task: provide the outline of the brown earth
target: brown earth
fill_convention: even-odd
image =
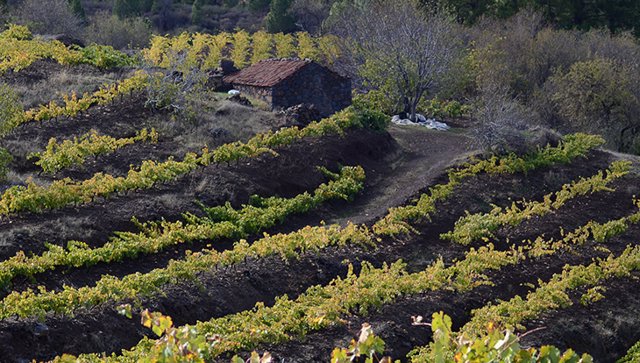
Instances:
[[[248,201],[250,194],[291,196],[314,189],[326,179],[314,166],[324,166],[335,171],[340,165],[362,165],[367,175],[364,191],[351,202],[333,201],[307,214],[292,216],[282,225],[269,229],[268,233],[287,232],[323,221],[344,224],[349,221],[371,225],[392,207],[410,203],[435,184],[446,182],[446,169],[473,153],[470,140],[463,128],[446,133],[393,125],[386,133],[352,129],[345,137],[334,136],[305,140],[278,150],[278,158],[268,155],[234,164],[203,167],[173,182],[142,191],[134,191],[82,205],[37,214],[21,213],[0,219],[0,259],[11,258],[16,252],[41,253],[44,241],[62,245],[71,240],[81,240],[98,247],[117,231],[135,231],[132,216],[142,221],[180,218],[182,212],[200,213],[195,200],[214,206],[228,201],[236,207]],[[438,211],[431,220],[416,223],[418,234],[382,239],[377,249],[351,248],[331,248],[284,263],[279,257],[249,260],[238,266],[215,268],[193,280],[163,287],[160,293],[141,299],[142,306],[171,315],[176,324],[192,323],[251,309],[258,301],[269,305],[285,293],[293,299],[312,285],[325,284],[346,273],[345,259],[359,267],[364,260],[376,266],[402,258],[410,272],[420,271],[440,257],[449,265],[471,248],[440,239],[465,212],[487,212],[494,205],[507,206],[520,199],[537,200],[578,177],[589,177],[624,155],[595,150],[586,159],[516,175],[479,175],[461,183],[450,198],[437,204]],[[526,294],[539,279],[548,279],[566,264],[586,264],[605,254],[591,241],[585,246],[539,259],[533,259],[488,274],[495,286],[482,286],[468,292],[439,291],[407,296],[371,312],[368,316],[349,315],[342,324],[284,344],[260,346],[288,362],[326,361],[334,346],[345,346],[358,332],[363,322],[370,322],[386,342],[388,354],[401,359],[414,347],[428,343],[430,329],[411,325],[411,316],[426,316],[441,310],[453,317],[456,329],[468,321],[472,310],[498,300]],[[52,176],[38,175],[33,163],[24,158],[27,150],[42,149],[51,137],[68,138],[94,130],[117,137],[131,136],[142,127],[151,127],[169,115],[153,114],[142,106],[143,97],[128,97],[107,107],[96,107],[80,117],[23,125],[0,142],[17,156],[13,172],[34,176],[44,182],[63,177],[86,179],[99,170],[122,176],[131,165],[150,159],[162,160],[185,148],[183,140],[164,136],[157,145],[142,144],[130,146]],[[132,346],[151,332],[140,326],[136,316],[132,321],[116,314],[113,303],[76,311],[74,316],[49,315],[30,319],[9,318],[0,321],[0,361],[15,362],[50,359],[62,353],[115,352]],[[547,327],[525,337],[524,345],[552,344],[593,354],[597,361],[613,361],[640,338],[637,277],[607,282],[606,298],[586,307],[578,303],[568,308],[546,314],[526,324],[528,328]],[[613,183],[614,192],[601,192],[574,199],[553,213],[498,230],[493,241],[499,250],[538,236],[559,237],[561,227],[567,232],[591,220],[605,222],[634,212],[633,197],[638,194],[640,177],[635,173]],[[183,257],[186,250],[198,251],[211,241],[198,241],[132,260],[78,269],[61,269],[14,281],[14,285],[0,296],[38,286],[59,291],[63,286],[92,286],[104,274],[120,277],[137,272],[146,272]],[[7,82],[34,82],[57,70],[54,64],[3,76]],[[615,255],[640,238],[640,227],[635,226],[606,244]],[[224,240],[212,244],[217,250],[231,249],[233,241]],[[263,127],[278,127],[265,117]],[[472,120],[461,120],[457,126],[466,127]]]
[[[311,285],[328,283],[334,276],[346,273],[341,261],[346,258],[354,262],[366,260],[378,265],[385,261],[394,261],[401,258],[409,263],[409,269],[413,271],[423,268],[440,255],[448,262],[461,257],[467,248],[439,240],[438,234],[449,230],[466,208],[472,211],[487,210],[491,203],[504,204],[516,196],[538,199],[544,194],[577,177],[592,175],[596,169],[606,167],[611,158],[608,154],[595,152],[588,162],[580,162],[570,166],[558,166],[524,175],[490,177],[480,176],[464,183],[459,187],[454,196],[439,206],[441,211],[429,222],[418,226],[422,234],[396,240],[385,240],[379,249],[372,251],[357,249],[330,249],[317,254],[305,255],[301,260],[283,264],[276,258],[259,260],[201,276],[196,284],[187,283],[168,288],[162,296],[145,301],[144,306],[170,314],[178,324],[189,323],[248,309],[257,301],[272,303],[275,297],[284,293],[295,296]],[[522,284],[550,276],[565,264],[589,261],[593,253],[586,253],[577,258],[569,253],[558,259],[550,259],[522,265],[496,277],[505,277],[495,288],[487,290],[483,288],[461,296],[443,293],[427,294],[422,297],[407,297],[366,318],[353,317],[349,326],[315,333],[301,345],[297,342],[278,347],[267,347],[270,351],[290,357],[299,357],[298,361],[314,361],[338,343],[349,339],[362,321],[369,321],[380,327],[397,327],[382,332],[392,352],[399,356],[406,353],[408,346],[403,348],[416,331],[410,327],[406,312],[411,308],[414,314],[429,315],[435,309],[443,309],[463,323],[468,316],[468,311],[496,298],[507,298],[513,294],[523,292]],[[2,353],[6,356],[24,357],[28,353],[42,359],[51,357],[62,352],[115,351],[135,344],[145,332],[137,323],[118,316],[110,304],[79,313],[72,318],[48,316],[43,323],[32,320],[7,320],[0,324],[3,339],[8,342],[20,339],[24,350],[11,345]],[[628,194],[597,193],[569,203],[568,210],[582,204],[603,199],[631,199]],[[620,217],[626,210],[612,210],[610,214],[602,214],[596,209],[590,209],[584,217],[604,220]],[[637,181],[631,178],[620,181],[617,190],[626,190]],[[528,225],[517,231],[508,232],[509,236],[516,240],[533,226]],[[537,223],[541,230],[545,231],[551,216],[540,219]],[[43,330],[46,325],[46,339],[33,333]],[[85,283],[78,272],[76,282]],[[103,337],[101,332],[109,331],[108,338]]]

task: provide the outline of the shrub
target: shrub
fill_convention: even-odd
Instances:
[[[9,169],[8,170],[8,165],[13,161],[13,157],[9,152],[9,151],[4,148],[0,147],[0,181],[4,181],[6,178],[7,173]]]
[[[20,99],[13,89],[8,85],[4,83],[0,83],[0,135],[5,135],[21,122],[24,117],[24,111]]]
[[[392,98],[380,90],[372,90],[363,94],[354,94],[352,104],[353,102],[354,107],[361,109],[373,109],[388,115],[393,115],[397,110],[400,107],[398,102],[394,102]]]
[[[106,12],[101,12],[92,18],[85,35],[86,39],[90,43],[109,45],[117,49],[132,48],[141,48],[148,45],[151,37],[151,29],[149,24],[142,18],[131,18],[121,19]]]
[[[14,15],[17,23],[27,25],[34,33],[43,34],[63,34],[74,37],[79,35],[81,31],[81,21],[74,13],[68,1],[69,0],[25,0],[17,7]]]
[[[146,105],[157,110],[168,110],[187,118],[191,119],[195,117],[197,100],[203,97],[205,93],[204,86],[207,80],[207,76],[205,72],[196,67],[189,69],[184,66],[186,59],[184,55],[174,55],[171,55],[170,67],[161,71],[150,70],[146,72],[150,75],[147,87],[147,98]]]
[[[31,32],[28,27],[21,25],[13,24],[9,24],[7,29],[0,34],[0,38],[6,39],[27,40],[31,40],[33,37]]]
[[[386,129],[390,121],[390,117],[383,112],[373,108],[369,108],[366,104],[357,101],[353,103],[354,116],[364,128],[373,129],[371,130],[381,131]]]
[[[532,113],[516,100],[510,96],[503,87],[502,89],[484,89],[475,106],[474,115],[478,122],[477,126],[473,129],[475,140],[480,148],[500,154],[509,152],[524,153],[528,151],[522,149],[526,144],[526,133],[535,121],[532,117]]]
[[[470,106],[461,104],[458,100],[449,100],[451,101],[441,100],[437,97],[429,100],[423,99],[419,105],[419,109],[427,115],[439,118],[457,118],[468,115],[470,111]]]
[[[597,59],[583,62],[578,62],[571,66],[567,72],[559,72],[550,78],[548,87],[551,93],[550,97],[559,115],[568,125],[577,130],[603,134],[610,145],[622,151],[628,150],[631,143],[640,130],[640,120],[636,117],[640,111],[640,101],[638,91],[633,89],[633,79],[638,77],[627,65],[619,64],[609,59]]]
[[[86,62],[100,68],[107,69],[105,68],[121,67],[134,65],[134,59],[123,53],[115,50],[113,47],[105,45],[91,45],[81,49],[82,55]]]

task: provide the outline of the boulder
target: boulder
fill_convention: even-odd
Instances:
[[[244,106],[251,107],[252,107],[252,104],[249,99],[248,99],[240,94],[233,94],[227,98],[228,100],[239,104]]]
[[[313,121],[317,121],[321,119],[321,115],[318,109],[312,104],[298,104],[281,111],[281,115],[285,117],[287,124],[298,126],[305,126]]]
[[[59,41],[68,47],[72,46],[76,45],[74,46],[84,47],[85,45],[83,41],[79,39],[69,35],[63,34],[58,34],[56,35],[51,35],[43,36],[44,39],[52,41],[55,40]]]

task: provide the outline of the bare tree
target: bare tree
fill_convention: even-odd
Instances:
[[[333,0],[295,0],[292,5],[291,11],[295,16],[297,20],[297,24],[305,31],[315,34],[319,33],[321,29],[323,21],[329,16],[330,11]]]
[[[28,25],[33,32],[41,34],[63,34],[76,37],[80,35],[81,29],[81,21],[74,13],[69,4],[68,0],[25,0],[16,7],[14,16],[17,18],[17,23]]]
[[[415,2],[411,0],[370,0],[365,2],[359,1],[343,10],[331,29],[345,41],[344,49],[352,54],[350,58],[358,65],[358,73],[366,85],[386,91],[397,96],[411,120],[416,120],[416,110],[421,99],[425,96],[433,95],[446,77],[462,49],[460,42],[456,37],[456,25],[446,17],[436,12],[425,12],[418,9]]]

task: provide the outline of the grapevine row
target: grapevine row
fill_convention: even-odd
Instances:
[[[318,122],[313,122],[304,128],[290,127],[257,135],[246,142],[235,142],[223,145],[211,151],[205,147],[199,155],[195,153],[187,153],[181,162],[171,158],[163,163],[150,160],[143,161],[140,167],[131,167],[126,176],[119,177],[97,172],[92,178],[81,181],[73,181],[68,178],[57,180],[47,186],[42,186],[30,181],[24,186],[14,186],[6,190],[0,198],[0,216],[23,211],[37,212],[90,202],[97,197],[107,197],[124,191],[148,189],[160,183],[173,180],[198,168],[213,163],[228,163],[245,158],[252,158],[266,153],[277,154],[272,148],[285,146],[303,138],[337,134],[342,135],[346,129],[366,127],[358,111],[349,108]]]
[[[194,329],[202,336],[216,335],[215,344],[207,347],[206,359],[211,359],[219,355],[240,350],[251,350],[264,343],[277,344],[340,323],[344,317],[352,313],[367,315],[369,311],[390,303],[400,296],[409,295],[448,288],[461,292],[466,292],[478,286],[492,283],[484,273],[489,270],[500,270],[503,266],[514,265],[526,259],[535,257],[536,252],[529,245],[514,247],[507,251],[497,251],[490,245],[470,250],[463,259],[447,268],[441,259],[423,271],[408,275],[400,261],[376,270],[365,263],[359,277],[350,271],[345,279],[338,278],[325,287],[313,286],[295,300],[289,300],[286,296],[278,299],[273,307],[266,307],[259,302],[253,310],[226,316],[182,328],[186,330]],[[578,228],[574,234],[566,238],[566,244],[573,243],[569,239],[581,234],[580,241],[592,234],[611,238],[623,232],[609,222],[602,225]],[[106,362],[133,362],[147,355],[157,347],[155,342],[145,338],[133,350],[123,352],[124,356],[114,356]],[[99,358],[94,355],[80,356],[80,362],[94,362]],[[627,218],[635,221],[639,220],[640,211]],[[561,251],[565,246],[556,250]],[[579,247],[581,243],[574,243]]]
[[[27,27],[11,24],[8,29],[0,34],[0,74],[10,70],[17,72],[27,67],[37,60],[48,58],[64,65],[89,64],[101,68],[121,67],[135,65],[135,60],[123,53],[116,50],[109,46],[95,45],[84,48],[66,46],[57,40],[49,41],[34,39]]]
[[[441,259],[420,273],[407,273],[403,262],[397,262],[377,269],[364,262],[360,273],[356,276],[351,265],[346,277],[336,279],[326,286],[313,286],[293,301],[286,296],[278,298],[273,306],[267,307],[262,303],[258,303],[254,309],[204,322],[199,322],[192,327],[203,335],[216,335],[217,341],[204,353],[206,360],[210,360],[222,354],[242,350],[251,350],[264,343],[278,344],[296,338],[303,337],[310,332],[340,324],[342,318],[353,313],[365,315],[370,311],[392,302],[401,296],[436,290],[454,286],[459,281],[473,281],[470,285],[466,284],[459,286],[469,289],[486,282],[475,281],[475,277],[488,269],[499,269],[504,266],[514,264],[524,258],[523,253],[517,250],[497,251],[490,246],[467,252],[466,258],[447,268]],[[136,362],[154,349],[155,341],[145,338],[137,346],[121,355],[107,358],[105,362]],[[78,362],[103,362],[102,356],[86,354],[78,357]]]
[[[472,312],[472,318],[461,330],[458,335],[462,339],[483,339],[483,328],[490,324],[512,328],[523,329],[522,322],[537,317],[543,312],[568,306],[573,304],[566,291],[574,288],[593,286],[581,297],[581,303],[588,304],[601,298],[599,282],[607,278],[628,276],[631,272],[640,268],[640,246],[627,248],[619,257],[611,257],[587,266],[577,266],[565,267],[562,273],[554,275],[549,282],[541,284],[538,289],[528,294],[526,299],[517,296],[508,301],[501,302],[495,305],[488,305]],[[640,211],[626,217],[602,224],[591,222],[584,226],[578,228],[564,237],[559,241],[549,241],[541,242],[540,238],[534,243],[525,247],[529,257],[535,258],[544,255],[549,255],[574,246],[581,246],[592,236],[596,242],[603,242],[621,234],[625,232],[630,223],[637,224],[640,220]],[[422,347],[414,350],[412,357],[412,362],[421,362],[430,361],[434,353],[431,347]],[[542,254],[539,246],[546,246]]]
[[[107,275],[98,280],[95,286],[75,288],[66,286],[60,291],[49,291],[40,286],[37,292],[29,289],[23,292],[13,292],[0,302],[0,319],[16,316],[21,317],[44,317],[47,313],[70,314],[82,307],[88,308],[109,302],[121,302],[125,300],[137,300],[147,297],[151,297],[160,292],[163,286],[196,279],[198,274],[212,271],[220,267],[243,263],[249,258],[265,258],[271,256],[282,256],[283,260],[293,258],[307,251],[317,251],[332,246],[370,246],[374,244],[367,227],[350,224],[343,228],[337,225],[314,227],[306,227],[288,234],[266,235],[250,245],[245,239],[235,243],[233,249],[220,252],[213,250],[206,250],[188,255],[185,260],[172,260],[167,267],[156,269],[148,273],[137,273],[118,278]]]
[[[183,33],[174,37],[161,36],[157,35],[153,37],[149,48],[143,50],[144,58],[159,67],[169,67],[178,56],[186,69],[197,67],[204,70],[211,70],[217,68],[222,59],[231,59],[236,67],[242,68],[268,58],[288,58],[292,57],[307,58],[327,64],[333,63],[339,55],[339,50],[333,37],[325,36],[315,38],[304,32],[292,34],[272,34],[262,31],[250,34],[243,30],[233,33],[220,33],[216,35],[197,33]]]
[[[289,214],[304,213],[331,199],[349,199],[362,190],[365,176],[364,171],[361,167],[343,167],[339,174],[333,175],[334,179],[318,187],[313,194],[306,192],[289,199],[277,197],[261,198],[253,196],[253,204],[243,206],[237,211],[228,204],[206,209],[208,217],[198,217],[192,214],[184,214],[186,222],[179,221],[173,222],[150,222],[140,225],[142,231],[138,233],[126,232],[116,232],[116,236],[101,247],[89,248],[86,243],[75,241],[69,242],[66,249],[56,245],[49,245],[49,250],[41,255],[27,257],[22,251],[8,260],[0,262],[0,288],[5,288],[16,276],[30,276],[60,267],[86,267],[101,263],[110,263],[144,254],[156,253],[174,245],[202,240],[209,242],[225,238],[234,239],[244,238],[282,222]]]
[[[570,349],[564,352],[552,346],[544,346],[540,349],[530,348],[526,349],[521,347],[519,337],[510,330],[500,330],[487,326],[485,339],[463,341],[451,339],[452,331],[452,322],[450,317],[441,312],[432,314],[431,324],[418,321],[419,325],[429,325],[433,333],[432,345],[441,347],[433,362],[454,362],[445,355],[449,352],[454,352],[453,356],[458,358],[455,362],[508,362],[533,363],[541,362],[552,363],[572,362],[577,363],[592,363],[593,359],[588,354],[578,355]],[[170,360],[176,362],[204,362],[210,346],[217,344],[217,337],[203,334],[194,328],[188,327],[179,328],[175,327],[171,318],[160,313],[143,310],[141,324],[149,328],[160,337],[152,348],[139,362],[145,363],[158,362]],[[393,361],[391,357],[383,355],[385,351],[385,342],[373,332],[373,328],[369,323],[364,323],[357,339],[352,340],[348,348],[335,348],[327,360],[333,363],[349,363],[357,361],[389,363]],[[266,352],[261,355],[254,350],[247,361],[237,355],[231,358],[231,363],[260,362],[270,362],[272,358],[270,353]],[[77,363],[77,357],[66,354],[54,361],[58,363]],[[120,313],[130,318],[132,317],[130,305],[124,305],[119,308]],[[295,360],[303,357],[290,357]]]
[[[158,139],[158,133],[153,127],[150,131],[146,128],[137,132],[135,136],[126,138],[116,138],[106,135],[100,135],[94,130],[72,140],[65,140],[59,144],[55,138],[50,139],[46,148],[43,152],[30,153],[29,159],[36,159],[35,164],[41,167],[44,172],[52,174],[70,166],[81,165],[90,157],[96,157],[100,155],[112,153],[121,148],[139,142],[146,142],[157,143]]]
[[[0,131],[0,136],[5,136],[15,128],[25,123],[33,121],[43,121],[53,119],[60,117],[74,117],[87,110],[94,105],[107,105],[113,102],[119,97],[143,90],[147,87],[148,76],[145,72],[137,71],[130,77],[122,80],[113,84],[109,83],[103,85],[96,91],[92,93],[86,93],[79,98],[77,94],[73,92],[69,95],[64,95],[62,106],[53,100],[48,103],[26,111],[23,111],[21,107],[15,109],[15,113],[8,118],[6,122],[2,123]]]
[[[531,292],[524,298],[518,296],[495,305],[490,305],[473,311],[471,320],[461,330],[462,334],[469,336],[478,336],[482,329],[487,323],[492,322],[501,326],[523,329],[522,323],[536,317],[545,312],[567,307],[574,304],[567,292],[581,288],[588,288],[579,300],[582,304],[587,305],[604,297],[600,292],[602,284],[609,279],[627,277],[633,272],[640,269],[640,246],[633,247],[629,246],[622,254],[616,257],[610,256],[586,266],[581,265],[565,267],[562,273],[556,274],[547,282],[543,283],[535,290]]]
[[[52,101],[45,105],[43,105],[25,112],[20,124],[31,121],[43,121],[60,117],[73,117],[87,110],[94,105],[107,105],[111,103],[119,97],[143,90],[147,86],[148,74],[142,71],[137,71],[130,77],[122,80],[113,84],[104,84],[98,90],[93,93],[85,93],[82,97],[78,98],[77,94],[73,92],[69,95],[64,95],[64,105],[60,105],[56,102]]]
[[[87,288],[76,289],[68,288],[60,293],[41,291],[39,295],[32,291],[28,291],[21,294],[13,293],[5,300],[0,310],[0,317],[15,315],[22,316],[41,315],[49,311],[70,313],[78,306],[92,306],[109,300],[110,292],[105,295],[104,291],[121,291],[112,298],[117,299],[131,298],[139,295],[146,296],[154,292],[167,281],[175,281],[178,271],[188,271],[188,276],[192,276],[216,264],[198,254],[199,258],[205,261],[204,265],[193,264],[195,260],[189,260],[185,262],[176,262],[168,269],[157,270],[149,274],[128,276],[122,279],[106,277],[99,281],[97,285],[98,290]],[[306,243],[317,243],[310,237],[316,233],[319,237],[319,241],[325,241],[327,233],[344,234],[347,238],[343,241],[350,241],[349,236],[357,235],[356,241],[361,244],[367,240],[369,244],[377,240],[377,236],[373,235],[365,226],[350,226],[343,230],[335,226],[326,229],[318,227],[308,227],[305,232],[309,239]],[[581,140],[587,142],[592,139],[581,134],[574,137],[568,137],[564,144],[559,146],[555,152],[553,148],[545,148],[541,152],[545,155],[565,154],[574,147],[566,147],[574,140]],[[514,165],[494,158],[492,162],[496,173],[511,170],[501,166]],[[254,256],[241,242],[232,252],[224,252],[246,257],[247,253]],[[290,251],[297,237],[293,234],[278,237],[281,242],[287,244]],[[478,169],[478,164],[469,164],[466,169],[457,170],[460,175],[465,174],[474,175]],[[228,220],[232,218],[218,210],[210,210],[211,219]],[[530,159],[549,160],[566,160],[561,158],[547,156],[543,158],[531,155]],[[213,251],[213,255],[205,254],[213,258],[215,262],[219,258]],[[506,160],[513,160],[513,156],[507,156]],[[260,244],[256,244],[250,248],[259,248]],[[270,253],[259,255],[267,257]],[[407,223],[411,221],[408,220],[399,222]],[[270,254],[279,252],[272,250]],[[147,227],[147,231],[154,230]]]
[[[635,363],[640,361],[640,341],[628,350],[626,355],[617,361],[617,363]]]
[[[537,168],[543,167],[558,163],[568,163],[578,157],[584,157],[593,149],[603,144],[604,140],[599,136],[589,135],[577,133],[565,136],[560,144],[556,148],[548,145],[534,153],[522,157],[512,154],[502,157],[494,156],[486,160],[474,161],[459,168],[449,171],[448,175],[449,181],[445,184],[440,184],[430,188],[429,193],[422,194],[415,205],[403,206],[390,209],[387,215],[373,226],[373,230],[379,235],[395,235],[409,232],[413,230],[409,222],[427,219],[436,211],[436,203],[449,197],[457,186],[465,179],[481,173],[493,174],[527,172]]]
[[[495,206],[489,213],[468,214],[456,221],[453,231],[441,234],[441,238],[446,239],[465,245],[481,239],[485,240],[495,237],[492,233],[502,226],[515,226],[535,216],[543,216],[559,209],[569,201],[577,197],[602,191],[614,191],[607,185],[629,173],[631,163],[627,161],[614,161],[605,173],[601,171],[589,178],[582,178],[562,186],[561,190],[545,195],[542,201],[529,201],[523,200],[517,203],[513,202],[511,206],[506,208]]]

